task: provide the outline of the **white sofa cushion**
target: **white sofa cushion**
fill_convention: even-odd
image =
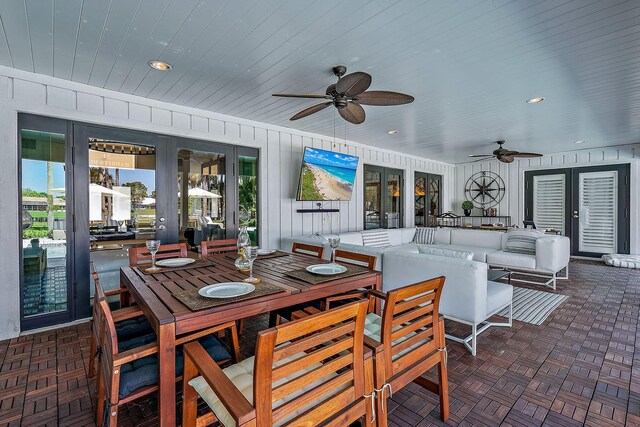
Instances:
[[[451,244],[451,229],[449,228],[438,228],[436,231],[434,242],[436,244],[447,244],[445,245]]]
[[[509,229],[507,233],[507,242],[504,251],[508,252],[532,255],[536,255],[536,241],[545,235],[543,231],[520,229]]]
[[[391,246],[396,246],[400,245],[404,243],[403,240],[403,229],[387,229],[385,230],[388,236],[389,242]]]
[[[379,229],[375,230],[362,231],[362,235],[363,245],[366,246],[383,248],[391,246],[388,233],[386,229]]]
[[[484,247],[473,246],[463,245],[445,245],[435,244],[437,245],[432,245],[433,247],[449,249],[461,251],[468,251],[473,253],[473,260],[481,262],[486,262],[487,254],[492,253],[497,251],[497,249],[490,248]]]
[[[499,251],[488,254],[486,262],[491,265],[503,266],[507,267],[529,269],[536,269],[536,257],[533,255],[509,252],[505,251]]]
[[[446,248],[438,247],[432,247],[428,245],[418,245],[418,252],[422,254],[441,256],[451,258],[458,258],[468,260],[472,260],[474,255],[472,252],[466,251],[455,250]]]
[[[406,252],[419,253],[418,249],[419,245],[415,243],[406,243],[401,245],[392,247],[393,248],[388,248],[388,250],[393,251],[402,251]]]
[[[416,232],[416,228],[415,227],[412,227],[408,228],[404,228],[400,229],[402,232],[402,242],[403,244],[411,242],[413,242],[414,237]]]
[[[513,294],[513,288],[511,285],[507,284],[489,281],[487,283],[487,298],[486,305],[487,315],[492,314],[501,309],[507,306],[512,302]]]
[[[414,243],[421,244],[425,244],[429,245],[434,244],[435,240],[435,234],[437,229],[430,227],[418,227],[415,234],[414,239]]]
[[[451,231],[451,239],[450,243],[453,245],[457,245],[478,247],[491,248],[497,250],[502,249],[502,233],[488,230],[475,230],[455,229]]]
[[[341,243],[357,245],[363,246],[362,234],[359,232],[348,232],[346,233],[340,233],[339,235],[341,242]]]

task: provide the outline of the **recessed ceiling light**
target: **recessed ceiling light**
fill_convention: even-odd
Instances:
[[[399,133],[399,131],[395,129],[390,129],[392,130],[388,130],[387,133],[391,135],[394,135]]]
[[[172,69],[172,66],[165,62],[164,62],[157,60],[151,60],[153,61],[149,61],[149,66],[154,69],[162,71],[167,71]]]
[[[587,141],[583,140],[578,140],[574,142],[577,144],[581,144]]]
[[[533,104],[531,103],[538,103],[544,100],[546,98],[542,97],[537,97],[529,99],[528,98],[527,103]]]

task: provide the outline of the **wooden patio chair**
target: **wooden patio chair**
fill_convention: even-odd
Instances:
[[[161,374],[157,357],[158,343],[155,335],[134,338],[124,342],[119,340],[112,312],[105,298],[101,297],[96,301],[102,322],[100,343],[102,347],[99,363],[100,371],[98,375],[97,388],[96,421],[97,425],[116,427],[119,407],[140,397],[158,390],[158,379]],[[184,343],[196,340],[206,354],[218,363],[223,364],[232,360],[239,361],[237,335],[235,322],[231,321],[199,332],[177,337],[176,342],[176,381],[181,380],[184,363],[184,357],[182,353]],[[233,344],[233,357],[212,334],[230,328]]]
[[[185,242],[180,243],[161,245],[156,254],[156,260],[170,258],[174,258],[178,257],[185,258],[187,257],[187,246]],[[142,262],[151,260],[151,255],[146,246],[142,246],[138,247],[133,247],[129,249],[129,262],[131,267],[136,267]]]
[[[296,242],[294,242],[292,246],[291,252],[299,254],[312,256],[317,258],[322,259],[324,252],[324,246],[318,246],[307,244]]]
[[[213,254],[232,252],[238,252],[237,241],[234,239],[225,239],[223,240],[217,240],[203,241],[200,243],[201,249],[201,256],[206,257]]]
[[[440,400],[440,417],[445,422],[449,416],[448,382],[446,360],[446,347],[444,329],[444,318],[437,312],[445,277],[431,279],[383,293],[378,291],[369,291],[372,295],[384,302],[382,317],[372,313],[367,315],[365,330],[365,344],[373,348],[375,357],[374,372],[379,420],[386,421],[385,401],[391,394],[401,389],[409,383],[413,382],[438,395]],[[438,369],[438,384],[421,376],[435,365]]]
[[[360,299],[370,299],[371,303],[369,307],[371,313],[375,307],[375,302],[373,297],[368,295],[368,289],[359,289],[354,291],[309,302],[282,309],[275,312],[275,319],[271,320],[274,326],[280,324],[283,318],[289,320],[295,320],[330,309],[332,304],[335,306],[340,305]],[[375,255],[370,255],[342,250],[336,250],[335,260],[344,263],[362,266],[371,269],[375,269],[377,259]]]
[[[183,386],[183,427],[190,427],[217,420],[226,426],[279,426],[283,425],[310,426],[320,425],[345,426],[365,415],[368,427],[374,418],[372,388],[371,357],[365,357],[363,341],[366,302],[360,301],[258,333],[255,357],[221,370],[196,342],[185,345],[185,366]],[[197,402],[200,395],[214,413],[197,418]]]
[[[90,262],[90,266],[94,285],[94,301],[91,322],[90,320],[92,333],[90,340],[90,348],[88,378],[95,377],[97,371],[96,366],[97,358],[101,351],[99,344],[99,340],[102,335],[103,322],[97,301],[113,295],[121,295],[129,291],[122,288],[114,290],[104,291],[101,285],[98,273],[94,262]],[[119,339],[128,339],[151,332],[152,330],[141,310],[136,306],[119,309],[112,312],[112,316],[116,325],[117,334]]]

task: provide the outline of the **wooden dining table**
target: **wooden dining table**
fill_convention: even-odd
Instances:
[[[121,267],[121,282],[130,292],[132,298],[142,311],[157,334],[159,349],[159,418],[161,427],[175,425],[176,408],[175,357],[176,337],[235,320],[247,318],[302,303],[339,294],[361,288],[381,289],[382,273],[372,270],[364,270],[361,274],[337,278],[318,284],[311,284],[287,275],[290,271],[305,268],[311,265],[326,262],[307,255],[293,254],[263,259],[258,258],[254,263],[254,276],[269,284],[281,287],[284,291],[195,311],[191,310],[172,294],[176,291],[192,289],[215,283],[241,281],[248,275],[238,271],[234,264],[236,254],[224,253],[210,256],[211,265],[175,270],[166,270],[151,274],[145,273],[142,267]]]

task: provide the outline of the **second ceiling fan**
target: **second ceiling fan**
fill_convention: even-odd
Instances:
[[[527,158],[542,157],[542,154],[538,153],[524,152],[520,152],[506,149],[502,146],[505,142],[504,140],[500,140],[495,142],[500,146],[490,154],[470,154],[469,157],[474,158],[480,158],[474,162],[482,161],[494,158],[503,163],[513,163],[516,157]]]
[[[365,120],[365,112],[361,105],[384,106],[390,106],[410,103],[414,101],[414,97],[402,93],[387,91],[367,91],[372,81],[372,76],[364,72],[356,72],[346,75],[347,67],[340,65],[332,68],[333,73],[339,78],[337,82],[328,86],[325,94],[273,94],[273,96],[300,98],[326,99],[327,101],[309,107],[292,116],[289,120],[297,120],[322,110],[332,105],[336,107],[341,117],[352,124],[362,124]]]

